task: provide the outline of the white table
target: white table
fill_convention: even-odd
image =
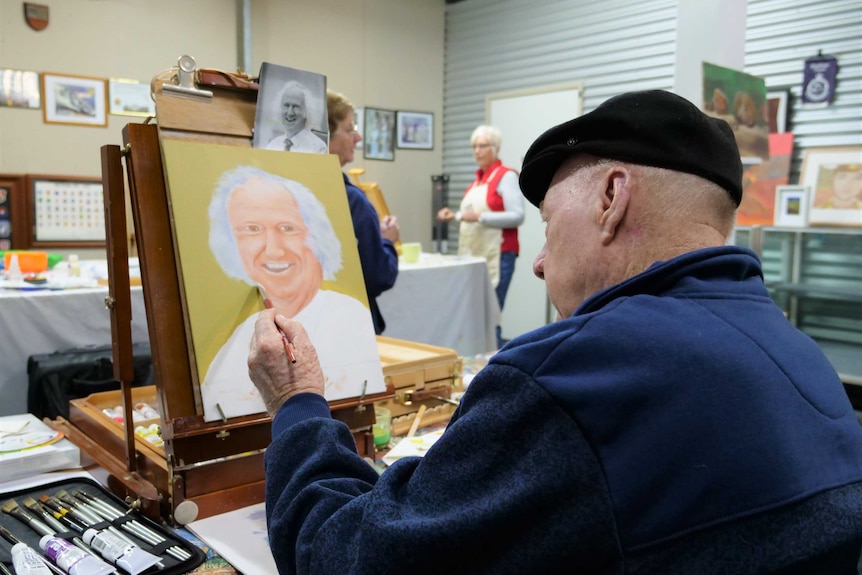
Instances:
[[[399,275],[394,287],[378,297],[378,303],[386,323],[385,336],[455,349],[460,355],[468,357],[496,349],[495,326],[499,323],[500,311],[484,258],[422,253],[416,264],[399,263]]]
[[[53,290],[28,291],[0,290],[0,372],[0,415],[27,413],[27,359],[32,355],[91,345],[106,345],[112,343],[110,315],[104,304],[108,291],[106,287]],[[132,287],[132,342],[147,342],[148,335],[142,288]]]

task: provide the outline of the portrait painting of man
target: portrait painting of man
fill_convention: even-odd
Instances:
[[[742,158],[751,160],[756,159],[765,160],[769,159],[768,123],[769,110],[764,79],[750,74],[704,62],[702,66],[703,76],[703,111],[708,115],[725,120],[731,126]]]
[[[272,151],[166,140],[163,146],[176,245],[183,286],[188,330],[194,354],[193,365],[199,383],[204,419],[210,421],[264,412],[264,404],[248,375],[247,358],[255,321],[264,304],[261,292],[282,315],[301,321],[315,345],[326,380],[326,399],[332,401],[386,390],[338,159],[329,155],[282,154]]]
[[[862,147],[825,147],[806,150],[799,183],[809,186],[812,191],[809,220],[811,224],[830,224],[862,226]]]

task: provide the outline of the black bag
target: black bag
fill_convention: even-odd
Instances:
[[[48,354],[31,355],[28,359],[28,411],[41,419],[47,417],[53,419],[59,416],[69,418],[69,400],[88,396],[93,393],[120,389],[119,382],[113,379],[112,349],[111,345],[104,345],[63,350]],[[148,385],[153,384],[153,374],[151,353],[149,343],[134,343],[133,348],[134,370],[133,386]]]

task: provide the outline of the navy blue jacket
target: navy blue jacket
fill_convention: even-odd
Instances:
[[[422,457],[398,461],[380,476],[355,453],[354,441],[346,426],[329,418],[328,404],[317,395],[299,395],[286,403],[273,421],[273,443],[266,452],[267,510],[271,546],[282,574],[484,573],[697,574],[813,573],[853,575],[862,547],[862,431],[837,376],[815,342],[789,324],[764,287],[759,263],[754,253],[734,246],[701,250],[652,266],[648,271],[590,297],[572,316],[512,340],[474,379],[442,438]]]
[[[398,254],[392,242],[381,236],[379,216],[370,202],[360,189],[349,182],[347,175],[343,174],[346,191],[357,242],[357,246],[366,288],[367,296],[376,334],[381,334],[385,328],[385,323],[376,301],[377,296],[394,286],[398,273]]]

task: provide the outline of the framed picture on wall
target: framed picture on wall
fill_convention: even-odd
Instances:
[[[46,72],[41,75],[41,83],[43,98],[43,119],[45,123],[78,125],[82,126],[103,127],[107,126],[107,80],[100,78],[56,74]]]
[[[0,69],[0,106],[39,109],[41,105],[39,75],[36,71],[27,71],[11,69]]]
[[[784,227],[804,227],[807,225],[808,203],[809,188],[805,186],[793,185],[781,185],[776,187],[776,193],[774,217],[774,225]]]
[[[429,150],[433,149],[433,113],[397,111],[397,147],[408,149],[420,149]]]
[[[92,177],[41,175],[26,175],[28,229],[30,236],[29,247],[50,247],[54,248],[77,247],[104,247],[106,243],[106,233],[103,192],[101,178]]]
[[[855,147],[836,147],[814,148],[806,150],[800,177],[800,184],[807,186],[811,189],[809,216],[809,224],[821,224],[844,225],[862,227],[862,146]]]
[[[364,144],[364,155],[365,159],[387,160],[394,161],[396,118],[396,111],[366,107],[363,114],[364,128],[363,136]]]
[[[115,115],[135,116],[140,117],[155,116],[155,104],[150,94],[150,85],[133,80],[121,79],[111,79],[109,83],[110,91],[109,97],[110,103],[110,114]]]
[[[0,174],[0,251],[12,249],[25,249],[29,246],[25,242],[26,223],[24,202],[25,184],[25,179],[24,175]]]

